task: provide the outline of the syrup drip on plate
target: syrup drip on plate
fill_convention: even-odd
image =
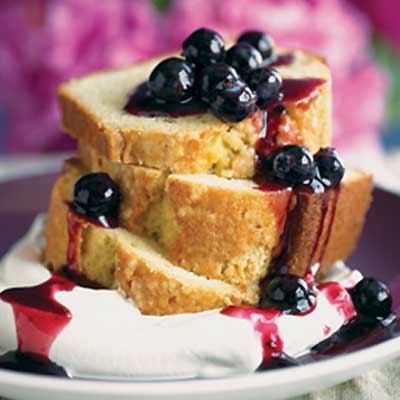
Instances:
[[[271,360],[278,357],[283,352],[283,342],[279,334],[278,328],[276,321],[283,313],[276,309],[272,308],[263,310],[253,307],[245,307],[235,306],[233,307],[228,307],[221,311],[222,314],[231,317],[249,320],[253,327],[254,331],[259,338],[263,349],[263,363],[267,363]]]
[[[0,357],[0,368],[20,372],[48,375],[63,377],[69,378],[69,376],[65,369],[57,364],[47,359],[33,355],[20,353],[16,351],[8,352]]]
[[[49,280],[39,285],[30,287],[13,288],[3,291],[0,295],[0,299],[12,306],[14,314],[18,341],[18,352],[35,356],[47,360],[49,356],[49,350],[54,341],[61,332],[68,324],[72,318],[72,315],[68,309],[56,300],[55,295],[60,292],[69,292],[74,289],[75,284],[57,275],[53,275]]]
[[[285,357],[284,350],[284,339],[279,331],[278,320],[284,316],[284,312],[278,310],[274,308],[261,309],[254,307],[229,307],[221,311],[222,314],[231,317],[249,320],[256,335],[259,339],[263,349],[263,368],[269,368],[272,362],[273,366],[278,360],[282,361]],[[352,320],[356,314],[350,295],[345,288],[336,282],[330,282],[316,287],[321,292],[319,296],[325,296],[329,302],[336,310],[339,315],[346,321]],[[292,315],[291,318],[296,319],[300,319],[305,317],[315,311],[315,306],[310,311],[300,314]],[[327,326],[323,329],[327,337],[331,331],[331,327]]]

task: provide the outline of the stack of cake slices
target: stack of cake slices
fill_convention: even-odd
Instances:
[[[139,64],[129,68],[96,73],[62,84],[59,93],[63,129],[78,141],[77,157],[66,161],[52,192],[46,230],[46,263],[51,270],[101,287],[119,289],[145,314],[161,315],[201,311],[235,305],[257,305],[262,295],[262,283],[266,276],[283,272],[305,277],[315,265],[319,271],[337,261],[346,259],[354,248],[360,234],[371,199],[372,181],[370,176],[358,170],[347,170],[340,184],[333,188],[312,185],[299,187],[270,181],[260,174],[260,159],[287,145],[301,145],[314,154],[331,145],[331,84],[329,70],[321,58],[303,51],[276,49],[274,66],[282,78],[282,98],[267,109],[258,108],[241,121],[229,121],[201,108],[183,112],[173,108],[147,109],[130,101],[136,88],[141,86],[164,57]],[[110,218],[86,213],[76,206],[77,196],[82,196],[76,183],[91,176],[106,177],[119,189],[118,211]]]

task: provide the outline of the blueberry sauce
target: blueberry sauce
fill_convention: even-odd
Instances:
[[[199,99],[191,98],[184,102],[179,103],[163,102],[151,95],[146,82],[139,85],[131,95],[125,108],[125,111],[133,115],[149,117],[170,117],[174,118],[183,116],[196,115],[206,113],[208,110],[207,104]],[[326,81],[320,79],[310,78],[304,79],[283,79],[282,92],[284,97],[283,101],[277,101],[267,109],[274,114],[283,114],[283,112],[278,112],[272,111],[277,107],[282,110],[281,105],[287,102],[293,102],[297,105],[306,109],[315,100],[318,95],[318,87]],[[270,126],[274,117],[269,117]],[[273,122],[279,126],[279,120]]]
[[[308,259],[307,265],[303,266],[305,271],[309,271],[314,264],[319,264],[323,261],[329,242],[333,228],[338,200],[340,193],[340,186],[334,189],[326,189],[321,193],[315,193],[312,186],[306,186],[292,189],[290,198],[287,203],[287,215],[278,246],[275,251],[277,255],[271,264],[270,269],[271,273],[276,274],[285,274],[290,272],[291,258],[295,248],[296,230],[299,225],[299,216],[308,196],[313,195],[321,196],[320,205],[320,214],[318,226],[315,236],[312,238],[313,242]],[[274,184],[266,183],[258,187],[261,191],[268,192],[274,189]]]
[[[277,322],[285,313],[274,308],[268,308],[263,310],[255,307],[228,307],[221,311],[222,314],[228,316],[236,318],[245,319],[250,321],[256,335],[260,340],[263,350],[263,362],[261,368],[277,367],[276,363],[282,362],[285,358],[284,349],[284,342],[280,334]],[[316,287],[336,309],[343,319],[347,321],[352,320],[357,315],[348,292],[338,282],[330,282]],[[305,313],[293,315],[292,318],[302,318],[314,311],[315,307]],[[328,336],[332,328],[326,325],[324,331]]]
[[[66,291],[72,291],[77,285],[94,289],[101,289],[100,285],[87,279],[80,271],[78,260],[79,260],[80,234],[85,225],[94,224],[106,228],[117,227],[117,222],[109,218],[91,218],[77,214],[70,208],[68,214],[68,225],[69,243],[67,252],[68,266],[64,267],[62,271],[64,277],[53,274],[49,280],[37,286],[29,287],[15,288],[3,291],[0,295],[1,300],[11,305],[13,309],[15,320],[18,343],[18,349],[14,352],[9,352],[0,357],[0,367],[16,371],[61,376],[68,377],[66,371],[60,366],[52,362],[49,358],[49,351],[54,341],[71,320],[72,315],[68,309],[56,300],[56,293]]]
[[[80,254],[80,241],[82,231],[89,223],[103,228],[112,229],[118,227],[118,220],[103,216],[97,218],[93,218],[76,213],[71,207],[69,207],[68,216],[68,237],[67,258],[68,266],[65,270],[69,269],[70,271],[66,274],[71,278],[79,276],[80,272],[79,262]],[[89,287],[93,287],[90,284]]]
[[[280,144],[293,143],[297,142],[294,129],[293,128],[290,119],[287,115],[287,112],[283,104],[274,104],[269,107],[267,111],[261,111],[262,115],[262,126],[255,147],[257,156],[266,156],[273,151],[278,148]]]
[[[342,285],[337,282],[329,282],[318,285],[318,289],[328,300],[331,304],[335,306],[340,315],[347,321],[351,320],[356,317],[357,313],[354,306],[350,295],[348,291],[344,289]]]
[[[59,292],[69,292],[74,289],[75,284],[57,275],[53,275],[49,280],[39,285],[31,287],[14,288],[3,291],[0,295],[0,299],[12,306],[14,314],[18,341],[18,352],[35,356],[46,360],[49,356],[49,350],[54,341],[61,332],[70,322],[72,315],[68,309],[56,300],[55,296]]]
[[[226,308],[221,311],[222,314],[231,317],[249,320],[252,324],[254,331],[259,338],[261,342],[263,350],[263,364],[267,364],[271,360],[278,357],[283,352],[283,342],[279,335],[279,332],[276,323],[277,318],[283,315],[283,312],[273,308],[263,310],[252,307],[242,307],[239,306],[235,307],[230,307]]]
[[[320,79],[312,78],[306,78],[304,79],[283,79],[281,91],[283,96],[263,110],[264,114],[262,118],[263,124],[256,145],[256,151],[257,155],[265,156],[278,147],[285,144],[298,143],[297,133],[291,124],[290,118],[287,117],[286,104],[293,103],[297,106],[306,110],[319,95],[318,89],[325,81]]]
[[[367,344],[372,345],[383,339],[388,339],[394,337],[398,337],[400,333],[398,323],[395,319],[394,313],[392,317],[383,325],[376,320],[356,317],[352,319],[349,323],[345,324],[342,328],[326,339],[313,347],[311,353],[314,359],[320,359],[324,357],[338,355],[350,352],[358,349]]]
[[[304,78],[300,79],[284,79],[282,83],[282,92],[284,95],[284,102],[292,102],[301,107],[307,109],[311,104],[319,95],[318,89],[321,85],[325,83],[325,80],[316,78]]]
[[[79,240],[83,227],[83,218],[74,212],[70,209],[68,212],[68,235],[67,260],[68,265],[70,269],[75,271],[79,271],[79,263],[78,265],[80,247]]]
[[[292,64],[294,62],[295,58],[294,54],[290,53],[286,53],[288,54],[283,54],[273,57],[272,62],[267,64],[270,67],[275,67],[288,66]]]
[[[343,326],[335,333],[312,348],[308,354],[298,358],[293,358],[284,353],[279,355],[268,362],[260,366],[256,372],[260,372],[279,368],[300,366],[308,364],[346,354],[371,346],[381,343],[383,341],[398,337],[400,336],[400,325],[398,321],[394,321],[388,326],[384,326],[373,320],[361,319],[356,317]]]
[[[46,358],[40,357],[35,355],[19,353],[18,351],[11,351],[13,352],[8,352],[1,356],[0,357],[0,368],[18,372],[22,372],[36,374],[48,375],[69,378],[69,376],[65,369],[57,364]]]
[[[82,273],[75,270],[69,266],[64,266],[61,271],[62,276],[64,276],[64,277],[78,286],[97,290],[102,289],[106,289],[106,288],[98,283],[98,282],[91,280]]]
[[[256,372],[286,367],[304,365],[317,361],[331,358],[338,355],[342,355],[351,352],[373,345],[392,338],[400,336],[400,325],[394,314],[390,314],[383,322],[376,319],[359,317],[352,302],[349,292],[336,282],[320,284],[317,288],[337,310],[346,322],[340,329],[330,336],[332,329],[328,324],[324,328],[324,334],[327,338],[310,349],[310,353],[299,358],[293,358],[284,353],[284,341],[279,335],[277,320],[284,314],[274,309],[261,310],[253,307],[228,307],[220,312],[224,315],[251,321],[255,334],[259,337],[263,347],[263,362]],[[301,318],[314,310],[294,317]]]

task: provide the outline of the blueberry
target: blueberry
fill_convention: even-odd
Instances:
[[[261,107],[265,107],[269,104],[277,99],[277,96],[282,85],[282,78],[276,70],[272,68],[265,67],[253,70],[246,78],[246,80],[251,89],[255,91],[258,97],[258,102],[257,104]]]
[[[312,155],[305,147],[298,145],[286,145],[271,153],[266,158],[261,160],[263,171],[269,177],[290,185],[299,185],[307,183],[313,180],[315,176],[315,168]]]
[[[263,289],[260,305],[262,308],[273,307],[291,314],[304,313],[310,310],[315,303],[315,294],[305,280],[294,275],[288,274],[284,275],[278,275],[269,280],[266,280],[266,284]]]
[[[204,28],[200,28],[192,33],[183,43],[183,54],[187,61],[196,65],[202,65],[202,66],[215,63],[220,63],[224,61],[225,53],[223,38],[217,32]]]
[[[247,42],[242,42],[235,45],[228,50],[226,56],[226,63],[230,65],[234,68],[243,76],[244,76],[251,72],[251,71],[260,67],[263,61],[260,52]]]
[[[253,113],[256,107],[256,102],[257,98],[248,86],[243,81],[239,80],[236,84],[230,87],[222,87],[219,85],[210,93],[209,100],[209,105],[210,109],[215,115],[223,120],[230,122],[237,122],[241,121]]]
[[[390,292],[388,288],[385,284],[374,278],[363,278],[354,288],[349,291],[354,305],[357,311],[361,316],[373,318],[384,319],[391,315],[392,311],[392,300]]]
[[[119,189],[115,182],[105,173],[92,173],[83,176],[75,183],[74,190],[74,199],[72,205],[75,211],[80,214],[95,218],[101,216],[116,217],[118,213],[121,197]]]
[[[273,42],[272,38],[265,33],[261,31],[246,31],[240,35],[237,41],[242,42],[248,43],[258,50],[264,59],[267,59],[271,57],[273,52]]]
[[[164,60],[157,65],[152,72],[149,78],[148,85],[153,96],[160,100],[168,102],[178,103],[189,99],[192,95],[195,77],[194,72],[190,65],[180,58],[173,57]]]
[[[207,102],[211,91],[213,91],[218,85],[221,89],[224,87],[229,88],[237,84],[239,80],[239,76],[236,71],[230,66],[226,64],[214,64],[208,66],[203,69],[199,82],[199,88],[200,96],[202,100]]]
[[[345,169],[335,149],[331,148],[321,148],[318,153],[314,155],[314,159],[317,166],[321,181],[328,187],[333,188],[339,185],[345,173]]]

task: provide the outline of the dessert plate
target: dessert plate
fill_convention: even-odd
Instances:
[[[55,398],[59,400],[124,399],[221,399],[262,399],[267,395],[269,399],[282,399],[327,387],[349,379],[380,365],[400,355],[400,337],[396,335],[397,326],[392,332],[386,330],[384,334],[371,336],[361,341],[339,355],[333,356],[304,365],[220,379],[202,379],[204,380],[134,382],[87,380],[71,380],[12,372],[0,369],[0,396],[24,400],[40,400],[48,398]],[[400,311],[400,272],[396,261],[400,258],[400,247],[397,239],[400,234],[400,215],[397,211],[400,206],[400,197],[376,188],[374,203],[370,211],[363,235],[356,251],[348,262],[349,267],[360,269],[366,276],[370,275],[382,279],[390,285],[397,315]],[[23,179],[15,180],[0,184],[0,219],[2,228],[0,232],[0,257],[4,254],[13,243],[26,232],[36,214],[46,210],[51,187],[55,179],[55,175],[44,175]]]

